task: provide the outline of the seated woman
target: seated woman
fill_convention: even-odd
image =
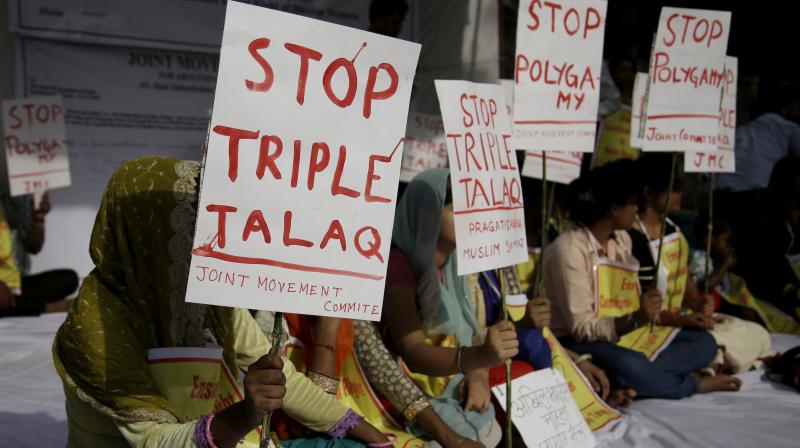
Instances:
[[[668,326],[711,331],[717,345],[724,348],[711,364],[713,368],[723,368],[737,373],[750,368],[760,357],[769,355],[770,339],[763,327],[736,319],[731,316],[714,315],[715,305],[712,296],[701,294],[700,290],[689,274],[689,247],[686,239],[679,228],[667,217],[659,273],[655,276],[655,258],[659,251],[657,246],[662,230],[661,218],[664,213],[674,213],[680,211],[682,198],[680,177],[673,182],[673,190],[668,192],[672,156],[665,153],[649,153],[636,160],[636,169],[640,179],[640,204],[636,222],[629,232],[633,245],[633,253],[640,263],[640,280],[643,288],[654,286],[657,278],[658,287],[666,297],[667,306],[659,315],[660,322]]]
[[[54,364],[65,386],[69,447],[144,446],[197,447],[232,447],[258,427],[264,414],[279,407],[311,429],[338,438],[346,436],[369,443],[386,443],[386,437],[293,369],[292,363],[267,355],[270,345],[247,310],[187,303],[184,299],[190,261],[198,191],[199,163],[161,157],[148,157],[127,162],[112,176],[103,198],[92,233],[90,253],[95,265],[56,336],[53,347]],[[217,353],[216,376],[200,370],[199,361],[191,353]],[[169,357],[155,357],[165,351],[183,353],[199,367],[188,371],[187,364],[171,363]],[[302,446],[301,440],[283,445]]]
[[[639,352],[622,347],[617,344],[621,337],[650,323],[660,312],[662,299],[657,289],[648,289],[640,298],[636,286],[637,263],[631,252],[631,241],[625,230],[630,229],[635,221],[637,189],[632,161],[616,161],[598,168],[570,184],[569,213],[575,227],[559,236],[547,249],[544,258],[545,288],[553,304],[551,329],[564,346],[577,352],[591,354],[595,363],[607,373],[614,389],[635,389],[638,397],[681,398],[698,392],[738,389],[738,380],[725,376],[695,379],[691,373],[708,365],[715,355],[717,345],[707,332],[683,329],[653,362]]]
[[[78,274],[68,269],[52,270],[29,276],[29,254],[38,254],[43,247],[45,238],[45,219],[50,210],[49,194],[45,193],[37,207],[33,207],[33,197],[28,195],[13,198],[3,193],[0,203],[0,316],[34,316],[47,312],[57,312],[66,311],[71,301],[66,298],[75,292],[78,286]]]
[[[448,170],[432,169],[417,175],[409,184],[397,207],[384,297],[383,338],[388,348],[401,357],[411,371],[430,377],[449,377],[446,386],[429,392],[437,394],[429,400],[437,412],[457,433],[490,447],[496,446],[500,439],[500,431],[494,419],[488,382],[488,368],[501,364],[518,353],[518,343],[513,323],[503,321],[489,328],[484,341],[480,336],[466,277],[457,276],[455,250],[454,218],[451,196],[448,192]],[[435,345],[425,338],[455,339],[455,346]]]

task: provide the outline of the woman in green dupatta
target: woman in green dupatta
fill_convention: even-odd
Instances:
[[[247,310],[189,303],[184,300],[193,236],[200,164],[163,157],[148,157],[127,162],[113,175],[103,197],[91,237],[90,254],[95,264],[56,336],[53,347],[54,363],[65,388],[70,447],[135,446],[205,447],[232,446],[258,426],[263,413],[278,406],[308,428],[338,438],[348,436],[367,442],[384,442],[387,438],[296,371],[290,363],[266,355],[270,345]],[[176,405],[151,369],[149,353],[158,348],[194,348],[211,346],[222,347],[219,364],[234,374],[228,377],[243,393],[243,400],[209,402],[211,415],[190,415]],[[223,386],[215,384],[205,391],[219,392]],[[336,442],[309,442],[332,446]],[[165,375],[173,381],[177,375]],[[238,372],[245,372],[243,382]]]
[[[432,169],[417,175],[409,184],[397,206],[384,301],[384,337],[388,346],[398,354],[412,371],[430,377],[449,377],[447,384],[431,401],[437,412],[448,425],[461,435],[493,447],[500,441],[499,428],[495,422],[488,383],[488,368],[500,364],[517,354],[517,339],[513,324],[501,322],[488,329],[486,336],[479,334],[478,325],[471,303],[470,289],[466,277],[457,276],[455,249],[455,234],[452,203],[448,189],[448,170]],[[457,341],[457,347],[447,347],[430,343],[432,338],[449,336]]]

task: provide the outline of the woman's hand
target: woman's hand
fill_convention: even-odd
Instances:
[[[604,401],[608,398],[610,391],[610,383],[604,371],[589,360],[586,360],[576,364],[584,375],[590,382],[593,388]]]
[[[539,296],[528,301],[526,308],[528,318],[535,328],[543,328],[549,326],[551,322],[551,305],[549,299],[544,296]]]
[[[491,405],[491,394],[488,382],[488,370],[484,369],[480,369],[471,372],[466,375],[460,386],[463,406],[466,411],[475,411],[481,413],[486,412]]]
[[[263,356],[248,368],[243,381],[245,392],[244,404],[247,419],[254,427],[261,423],[262,418],[266,413],[280,408],[286,391],[285,384],[286,379],[283,370],[283,361],[279,355],[268,355]]]
[[[654,320],[659,314],[661,310],[663,299],[659,289],[653,288],[647,291],[642,295],[640,309],[635,312],[635,316],[641,325],[644,325]]]
[[[715,322],[713,317],[700,313],[695,313],[690,315],[685,316],[681,316],[678,323],[680,324],[676,326],[684,327],[688,327],[695,328],[702,330],[713,330]]]
[[[501,364],[507,359],[512,358],[518,354],[518,343],[516,331],[513,323],[509,321],[501,321],[488,328],[486,340],[480,347],[480,353],[485,367],[493,367]]]

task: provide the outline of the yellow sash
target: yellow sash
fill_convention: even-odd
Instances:
[[[21,273],[16,264],[13,249],[13,236],[6,217],[3,205],[0,203],[0,282],[5,283],[8,288],[14,293],[19,294],[21,286]]]
[[[623,159],[630,159],[634,160],[638,158],[639,154],[638,150],[630,146],[630,135],[631,113],[630,109],[621,109],[607,117],[603,122],[600,132],[592,166],[596,168],[612,161]]]
[[[221,348],[185,348],[171,347],[148,350],[148,364],[151,373],[162,393],[184,421],[191,421],[225,408],[243,399],[243,394],[237,380],[224,362]],[[257,448],[259,444],[259,429],[250,432],[236,447]]]
[[[663,241],[664,246],[661,253],[661,269],[667,273],[666,282],[659,278],[659,289],[665,287],[666,291],[661,290],[664,295],[664,305],[663,309],[668,309],[675,312],[680,310],[686,290],[686,283],[688,279],[688,261],[689,249],[688,242],[682,232],[678,231],[666,236]],[[658,240],[654,240],[649,243],[654,261],[657,255],[659,245]]]
[[[638,278],[638,266],[605,259],[600,259],[595,262],[594,270],[595,280],[595,309],[597,318],[618,317],[637,311],[640,306],[640,292]],[[617,342],[620,346],[641,352],[651,360],[656,358],[662,349],[667,347],[679,330],[675,328],[664,326],[655,326],[651,332],[649,326],[637,329],[625,335]]]
[[[422,447],[425,441],[406,432],[403,425],[396,421],[381,403],[365,376],[363,371],[352,349],[340,369],[340,382],[336,397],[340,402],[365,418],[369,423],[382,432],[392,434],[397,437],[396,447],[417,448]],[[305,371],[305,367],[301,350],[292,345],[288,345],[286,357],[291,360],[299,371]]]
[[[748,289],[744,280],[740,277],[733,274],[729,274],[731,282],[731,288],[729,293],[721,294],[726,301],[735,305],[747,307],[754,310],[763,321],[770,332],[783,333],[800,335],[800,325],[793,318],[771,304],[762,300],[756,299]]]
[[[585,378],[580,370],[572,361],[569,356],[548,328],[544,328],[542,334],[550,347],[552,355],[552,368],[559,370],[566,380],[573,398],[592,431],[596,431],[603,427],[610,422],[623,417],[617,411],[607,405],[594,391],[589,381]]]

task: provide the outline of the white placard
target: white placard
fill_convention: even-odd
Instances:
[[[535,0],[524,0],[519,2],[515,64],[515,75],[513,132],[515,149],[531,150],[592,152],[595,145],[606,10],[606,0],[562,0],[550,2]]]
[[[736,103],[738,75],[738,62],[736,57],[726,56],[725,77],[723,84],[723,94],[719,127],[718,151],[692,152],[686,154],[684,160],[684,172],[735,172],[735,157]]]
[[[68,148],[65,127],[65,111],[62,96],[56,95],[2,101],[2,118],[4,137],[4,147],[8,173],[10,192],[11,196],[40,193],[50,189],[69,186],[71,182]]]
[[[641,149],[644,143],[644,138],[639,138],[639,133],[641,125],[642,112],[644,109],[646,97],[645,96],[648,80],[648,73],[637,72],[635,77],[632,98],[631,124],[630,129],[630,145],[632,148]]]
[[[512,381],[512,409],[510,413],[513,422],[528,447],[539,448],[592,448],[597,445],[592,433],[571,395],[568,384],[561,373],[551,368],[525,374]],[[506,410],[506,388],[504,383],[491,389],[503,409]]]
[[[443,123],[441,117],[432,115],[413,112],[409,113],[406,131],[406,138],[403,151],[403,160],[400,178],[400,182],[410,182],[413,177],[425,170],[433,168],[447,168],[447,148],[445,140]]]
[[[642,151],[712,151],[718,148],[718,124],[720,116],[721,93],[731,16],[731,12],[664,7],[661,12],[649,72],[650,76],[646,103],[646,122]]]
[[[480,84],[463,81],[448,81],[436,80],[435,85],[442,113],[447,141],[455,221],[458,274],[464,275],[508,266],[528,260],[522,192],[515,151],[510,144],[511,130],[501,86],[496,84]]]
[[[232,1],[228,3],[211,127],[200,198],[186,301],[210,304],[372,320],[380,319],[409,100],[420,45],[315,20]]]
[[[582,153],[578,152],[568,152],[548,151],[546,156],[547,172],[547,181],[564,184],[568,184],[580,176],[582,161]],[[539,179],[543,179],[543,166],[542,159],[544,152],[538,151],[527,151],[523,165],[522,176]]]

